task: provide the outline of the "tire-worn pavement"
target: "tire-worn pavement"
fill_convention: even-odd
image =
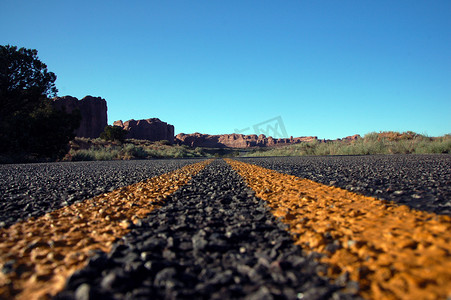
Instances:
[[[241,158],[239,160],[287,174],[309,179],[323,184],[336,186],[354,192],[384,200],[392,201],[399,204],[403,204],[415,209],[447,215],[451,215],[451,155],[444,154],[442,155],[385,155],[363,156],[327,156],[297,157]]]
[[[96,162],[73,162],[30,164],[0,165],[0,227],[7,227],[15,223],[33,216],[37,217],[49,212],[78,201],[84,200],[106,192],[175,170],[188,164],[200,161],[195,159],[184,159],[182,160],[148,160]]]

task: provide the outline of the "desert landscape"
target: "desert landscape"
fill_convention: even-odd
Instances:
[[[379,1],[181,1],[24,1],[2,0],[0,15],[0,299],[35,300],[143,299],[350,300],[451,299],[451,0]]]

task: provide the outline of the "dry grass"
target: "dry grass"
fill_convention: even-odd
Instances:
[[[370,133],[359,139],[352,141],[305,142],[297,144],[269,150],[260,149],[247,155],[248,156],[293,156],[316,155],[362,155],[385,154],[420,154],[443,153],[451,153],[451,135],[447,135],[440,137],[429,137],[415,133],[410,131],[402,133],[390,131],[388,132]]]
[[[202,148],[191,149],[185,146],[171,145],[166,141],[161,141],[153,142],[145,140],[133,140],[135,139],[126,140],[123,144],[116,142],[107,141],[100,139],[77,138],[73,141],[71,141],[69,154],[65,158],[65,160],[72,161],[108,160],[123,160],[140,159],[163,158],[177,158],[200,157],[208,157],[209,155],[203,152]]]
[[[401,133],[392,131],[367,133],[363,138],[352,141],[343,140],[322,142],[318,141],[304,142],[298,144],[274,148],[261,148],[250,152],[245,156],[294,156],[317,155],[362,155],[385,154],[418,154],[441,153],[451,153],[451,134],[438,137],[429,137],[409,131]],[[70,145],[71,149],[65,160],[73,161],[86,160],[120,160],[166,158],[179,158],[198,157],[225,156],[218,152],[214,153],[200,147],[193,149],[186,146],[171,145],[166,141],[153,142],[145,140],[126,140],[123,144],[99,139],[76,138]],[[237,156],[239,152],[234,152],[226,156]]]

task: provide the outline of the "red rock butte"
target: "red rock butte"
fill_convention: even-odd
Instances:
[[[136,120],[132,119],[125,122],[121,120],[115,121],[113,125],[118,126],[128,131],[126,138],[131,139],[155,141],[167,140],[171,144],[185,145],[191,147],[224,148],[235,148],[266,147],[281,146],[313,141],[326,142],[326,140],[320,140],[315,136],[310,136],[283,138],[279,138],[267,137],[263,134],[259,135],[228,134],[216,135],[203,134],[199,133],[188,134],[180,133],[174,137],[174,126],[162,121],[157,118],[148,118],[150,119]],[[77,137],[98,138],[107,125],[107,104],[104,98],[98,97],[87,96],[80,100],[71,96],[55,97],[52,104],[56,109],[63,110],[70,113],[78,109],[82,116],[80,126],[75,132]],[[340,140],[351,142],[360,138],[359,134],[346,137]]]
[[[107,104],[105,99],[98,97],[87,96],[80,100],[71,96],[65,96],[61,97],[57,97],[53,99],[53,108],[60,110],[65,110],[68,114],[78,109],[81,114],[81,120],[79,128],[75,130],[76,137],[98,138],[107,125]]]
[[[123,122],[120,120],[113,123],[114,126],[118,126],[128,131],[126,138],[131,139],[145,140],[154,141],[167,140],[170,144],[174,144],[174,126],[162,121],[157,118],[149,118],[151,119],[138,120],[134,120],[134,119]]]

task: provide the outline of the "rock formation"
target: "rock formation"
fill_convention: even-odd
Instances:
[[[119,126],[128,131],[126,138],[133,139],[147,140],[154,141],[167,140],[172,145],[174,141],[174,126],[161,121],[157,118],[150,118],[152,119],[138,120],[130,120],[122,123],[122,120],[116,121],[112,124],[115,126]]]
[[[343,141],[350,142],[356,141],[357,140],[361,138],[362,137],[358,134],[356,134],[354,135],[345,137],[341,139]],[[340,139],[336,139],[339,140],[340,140]]]
[[[64,110],[69,113],[78,109],[82,116],[80,126],[75,132],[77,137],[97,138],[101,135],[99,134],[104,131],[105,126],[107,126],[107,105],[105,99],[98,97],[87,96],[80,100],[74,97],[68,96],[61,97],[58,97],[53,100],[53,107],[60,110]]]
[[[271,137],[267,137],[262,134],[258,136],[254,134],[254,135],[233,134],[213,135],[203,134],[199,133],[189,134],[180,133],[175,138],[175,143],[192,147],[226,148],[241,148],[256,147],[279,146],[299,143],[302,142],[309,142],[318,140],[317,137],[299,137],[293,138],[293,137],[282,139],[275,139]]]

